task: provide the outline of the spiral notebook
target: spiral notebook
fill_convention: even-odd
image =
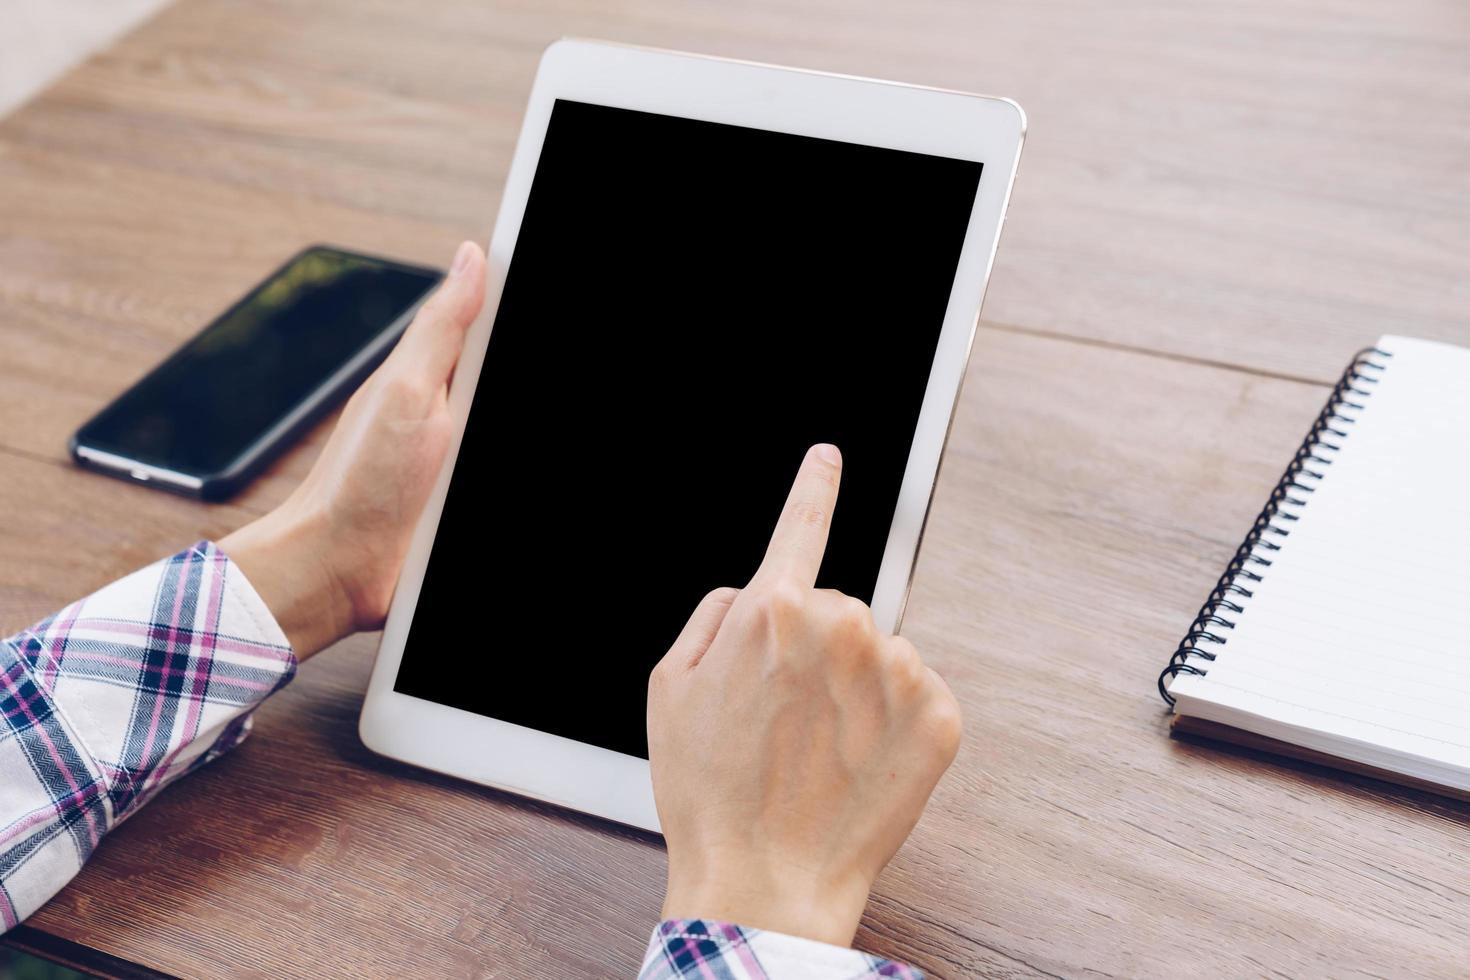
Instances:
[[[1470,349],[1387,335],[1354,358],[1158,681],[1160,692],[1174,708],[1174,731],[1210,736],[1470,799],[1470,435]]]

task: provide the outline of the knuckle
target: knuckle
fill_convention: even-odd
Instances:
[[[936,748],[950,759],[957,752],[963,732],[963,717],[959,704],[946,686],[931,698],[925,710],[925,726],[929,732]]]
[[[806,599],[805,591],[793,583],[782,581],[763,587],[757,592],[749,593],[753,612],[757,620],[768,627],[779,628],[789,627],[805,615]]]
[[[840,602],[839,616],[845,622],[866,629],[874,626],[870,607],[860,599],[851,596],[843,595]]]
[[[827,510],[820,502],[808,499],[793,502],[792,517],[800,525],[807,528],[820,529],[826,526],[829,518]]]
[[[926,668],[913,644],[903,637],[894,636],[890,639],[888,647],[889,652],[888,663],[890,669],[907,696],[912,698],[921,696],[924,689]]]
[[[832,628],[837,637],[847,646],[866,652],[873,652],[880,645],[873,642],[876,635],[876,627],[873,621],[870,608],[860,600],[850,596],[842,595],[836,601],[833,617]]]
[[[676,655],[676,650],[671,650],[658,661],[649,673],[648,690],[651,698],[663,691],[673,682],[674,666]]]
[[[740,594],[740,590],[733,587],[718,587],[706,594],[702,602],[717,605],[730,606]]]
[[[382,390],[385,397],[391,404],[418,404],[428,396],[428,387],[416,373],[399,371],[385,377]]]
[[[769,589],[764,598],[769,609],[784,618],[795,618],[804,612],[806,601],[806,591],[793,583],[782,582]]]

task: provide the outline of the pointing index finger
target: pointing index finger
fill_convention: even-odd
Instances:
[[[837,500],[842,464],[841,454],[834,445],[820,444],[810,448],[804,458],[776,526],[763,561],[756,575],[757,579],[788,577],[809,588],[814,585],[826,548],[832,515]]]

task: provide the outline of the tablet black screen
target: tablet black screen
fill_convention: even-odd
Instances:
[[[555,103],[395,690],[644,758],[646,678],[706,591],[746,583],[758,563],[805,448],[822,440],[840,446],[846,466],[820,582],[870,602],[982,168],[972,162],[559,100]]]

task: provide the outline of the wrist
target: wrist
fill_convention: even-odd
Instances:
[[[306,658],[355,631],[354,609],[330,563],[330,537],[325,519],[287,503],[219,540],[218,546],[244,574],[274,616],[299,659]]]
[[[760,873],[747,864],[731,874],[702,876],[696,879],[678,877],[671,871],[662,912],[663,919],[698,919],[722,921],[819,941],[837,946],[850,947],[867,901],[870,883],[856,879],[844,882],[818,880],[798,871]]]

